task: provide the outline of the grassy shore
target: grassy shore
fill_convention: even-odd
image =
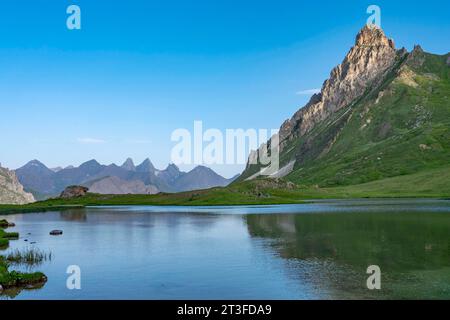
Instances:
[[[0,255],[0,294],[5,289],[36,285],[40,285],[46,281],[46,277],[42,272],[29,273],[25,273],[14,271],[9,271],[9,264],[15,258],[17,263],[26,261],[26,263],[32,263],[44,258],[39,251],[31,250],[33,251],[19,254],[17,250],[14,255],[7,257]],[[0,249],[7,249],[10,240],[19,238],[19,234],[15,232],[7,232],[0,228]]]
[[[233,205],[262,205],[285,204],[300,204],[306,200],[319,199],[381,198],[450,198],[450,167],[446,167],[415,174],[402,176],[380,180],[358,185],[327,188],[323,188],[307,186],[299,186],[285,181],[263,180],[257,180],[237,183],[225,188],[220,188],[171,194],[145,195],[110,195],[88,194],[84,197],[72,199],[52,199],[25,205],[0,205],[0,214],[7,214],[46,211],[80,208],[87,206],[136,205],[212,206]]]

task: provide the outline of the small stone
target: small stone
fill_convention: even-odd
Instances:
[[[61,230],[52,230],[50,233],[50,235],[62,235],[63,233],[63,231]]]

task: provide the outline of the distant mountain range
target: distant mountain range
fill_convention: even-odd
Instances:
[[[22,167],[16,170],[17,177],[27,192],[32,193],[36,199],[44,199],[58,195],[62,191],[69,185],[82,185],[89,188],[90,192],[102,194],[155,194],[161,192],[172,193],[223,186],[230,184],[235,178],[227,179],[219,175],[209,168],[200,165],[189,172],[182,172],[176,165],[170,164],[165,170],[157,170],[148,158],[136,167],[133,160],[129,158],[120,166],[115,164],[103,165],[94,160],[87,161],[78,167],[54,168],[50,169],[38,160],[31,161]]]

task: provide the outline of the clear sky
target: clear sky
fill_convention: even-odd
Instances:
[[[409,50],[418,42],[426,51],[442,54],[450,51],[450,1],[348,1],[180,0],[107,0],[4,0],[0,6],[0,161],[4,167],[16,168],[33,159],[39,159],[50,167],[76,165],[93,158],[102,163],[121,163],[130,156],[138,163],[148,156],[157,167],[164,168],[170,161],[170,153],[174,144],[170,139],[172,131],[179,128],[192,129],[194,120],[202,120],[206,128],[230,129],[239,128],[276,129],[310,98],[300,92],[320,88],[333,66],[339,64],[353,43],[355,36],[367,19],[366,9],[371,4],[377,4],[382,10],[382,27],[399,47],[405,46]],[[81,7],[82,30],[68,30],[66,26],[66,9],[71,3]],[[228,178],[241,170],[243,166],[218,166],[213,168]]]

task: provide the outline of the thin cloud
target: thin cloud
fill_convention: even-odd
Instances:
[[[87,137],[89,138],[79,138],[78,137],[77,142],[84,144],[101,144],[106,143],[106,141],[101,139],[91,138]]]
[[[321,89],[317,88],[312,89],[302,90],[295,93],[298,95],[310,95],[317,94],[321,92]]]

